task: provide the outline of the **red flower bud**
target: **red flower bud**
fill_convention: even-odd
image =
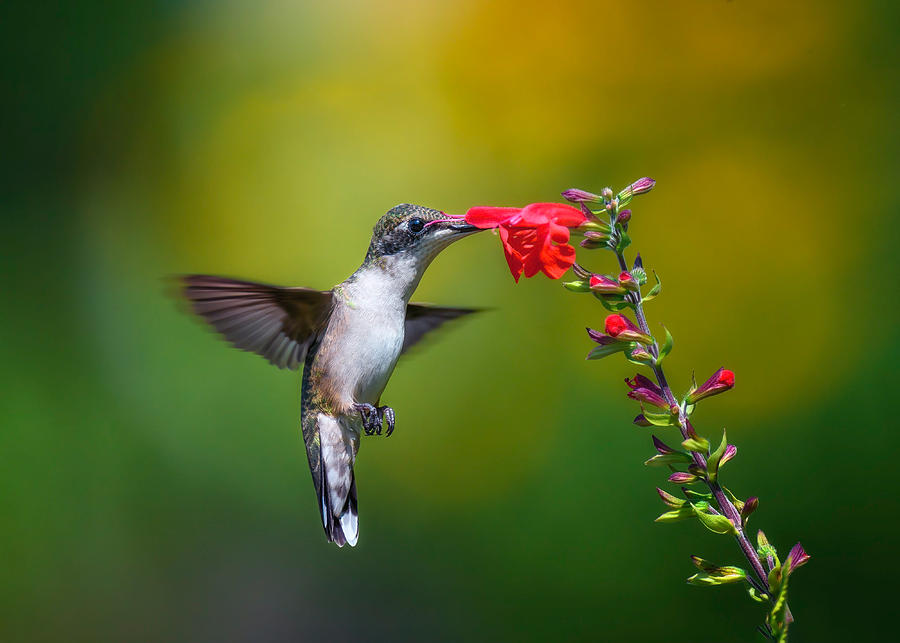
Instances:
[[[620,314],[612,314],[607,317],[605,321],[605,329],[606,333],[620,341],[635,341],[646,344],[650,344],[653,340],[649,335],[645,334],[630,320],[626,317]]]
[[[621,211],[617,216],[616,222],[620,224],[626,223],[630,220],[631,216],[631,210],[626,209]]]
[[[626,292],[626,289],[620,285],[617,281],[603,275],[594,274],[590,277],[589,284],[591,290],[606,294],[622,294]]]
[[[698,388],[690,392],[687,397],[687,402],[692,404],[704,398],[724,392],[734,387],[734,372],[723,368],[720,368],[703,384]]]
[[[638,284],[630,273],[626,271],[622,271],[618,276],[618,283],[620,284],[629,290],[635,291],[639,289]]]

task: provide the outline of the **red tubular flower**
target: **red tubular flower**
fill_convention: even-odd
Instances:
[[[574,264],[575,250],[569,243],[569,228],[583,224],[587,218],[584,213],[569,205],[550,203],[534,203],[523,208],[495,207],[476,207],[469,209],[465,216],[466,222],[482,229],[498,228],[507,261],[513,277],[517,282],[523,271],[526,277],[531,277],[541,272],[553,279],[558,279]]]
[[[698,388],[690,392],[687,398],[687,402],[692,404],[704,398],[730,390],[734,385],[734,373],[728,369],[720,368],[703,384]]]
[[[650,336],[645,334],[628,318],[620,314],[612,314],[607,317],[605,321],[605,330],[608,335],[620,341],[635,341],[646,344],[650,344],[653,340]]]

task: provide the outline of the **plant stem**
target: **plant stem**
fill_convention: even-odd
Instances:
[[[750,564],[756,577],[748,576],[748,580],[758,590],[771,596],[766,573],[754,547],[744,532],[740,513],[724,492],[718,482],[706,480],[706,483],[713,495],[720,511],[732,522],[736,531],[735,538],[745,557]],[[688,419],[673,393],[668,383],[661,365],[655,363],[651,368],[668,402],[679,408],[679,426],[684,440],[694,436],[695,432]],[[639,327],[646,334],[652,336],[642,305],[642,298],[639,291],[630,294],[629,299],[633,306]],[[699,452],[692,451],[691,456],[695,464],[703,470],[707,470],[706,458]],[[622,271],[627,271],[628,267],[622,252],[614,250]],[[658,346],[655,340],[649,351],[656,358],[659,354]]]

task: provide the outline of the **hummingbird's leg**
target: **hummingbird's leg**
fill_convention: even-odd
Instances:
[[[379,411],[374,405],[366,403],[354,404],[354,409],[360,413],[364,429],[366,435],[372,435],[381,430],[381,421]]]
[[[395,424],[395,414],[393,409],[388,406],[382,406],[378,408],[380,420],[378,433],[380,433],[381,424],[386,421],[387,425],[385,437],[389,437],[393,433]]]

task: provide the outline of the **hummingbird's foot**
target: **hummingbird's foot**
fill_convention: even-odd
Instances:
[[[372,435],[381,432],[381,420],[379,410],[374,405],[366,403],[355,404],[354,409],[359,412],[363,424],[365,435]]]
[[[389,437],[393,433],[395,424],[395,414],[393,409],[388,406],[383,406],[378,408],[380,418],[379,425],[379,429],[378,433],[380,434],[381,425],[386,422],[387,426],[386,428],[385,437]]]
[[[375,407],[374,405],[366,403],[355,404],[354,409],[360,413],[364,429],[365,435],[382,435],[383,424],[386,422],[387,426],[385,437],[389,436],[393,433],[395,422],[395,415],[393,409],[388,406]]]

